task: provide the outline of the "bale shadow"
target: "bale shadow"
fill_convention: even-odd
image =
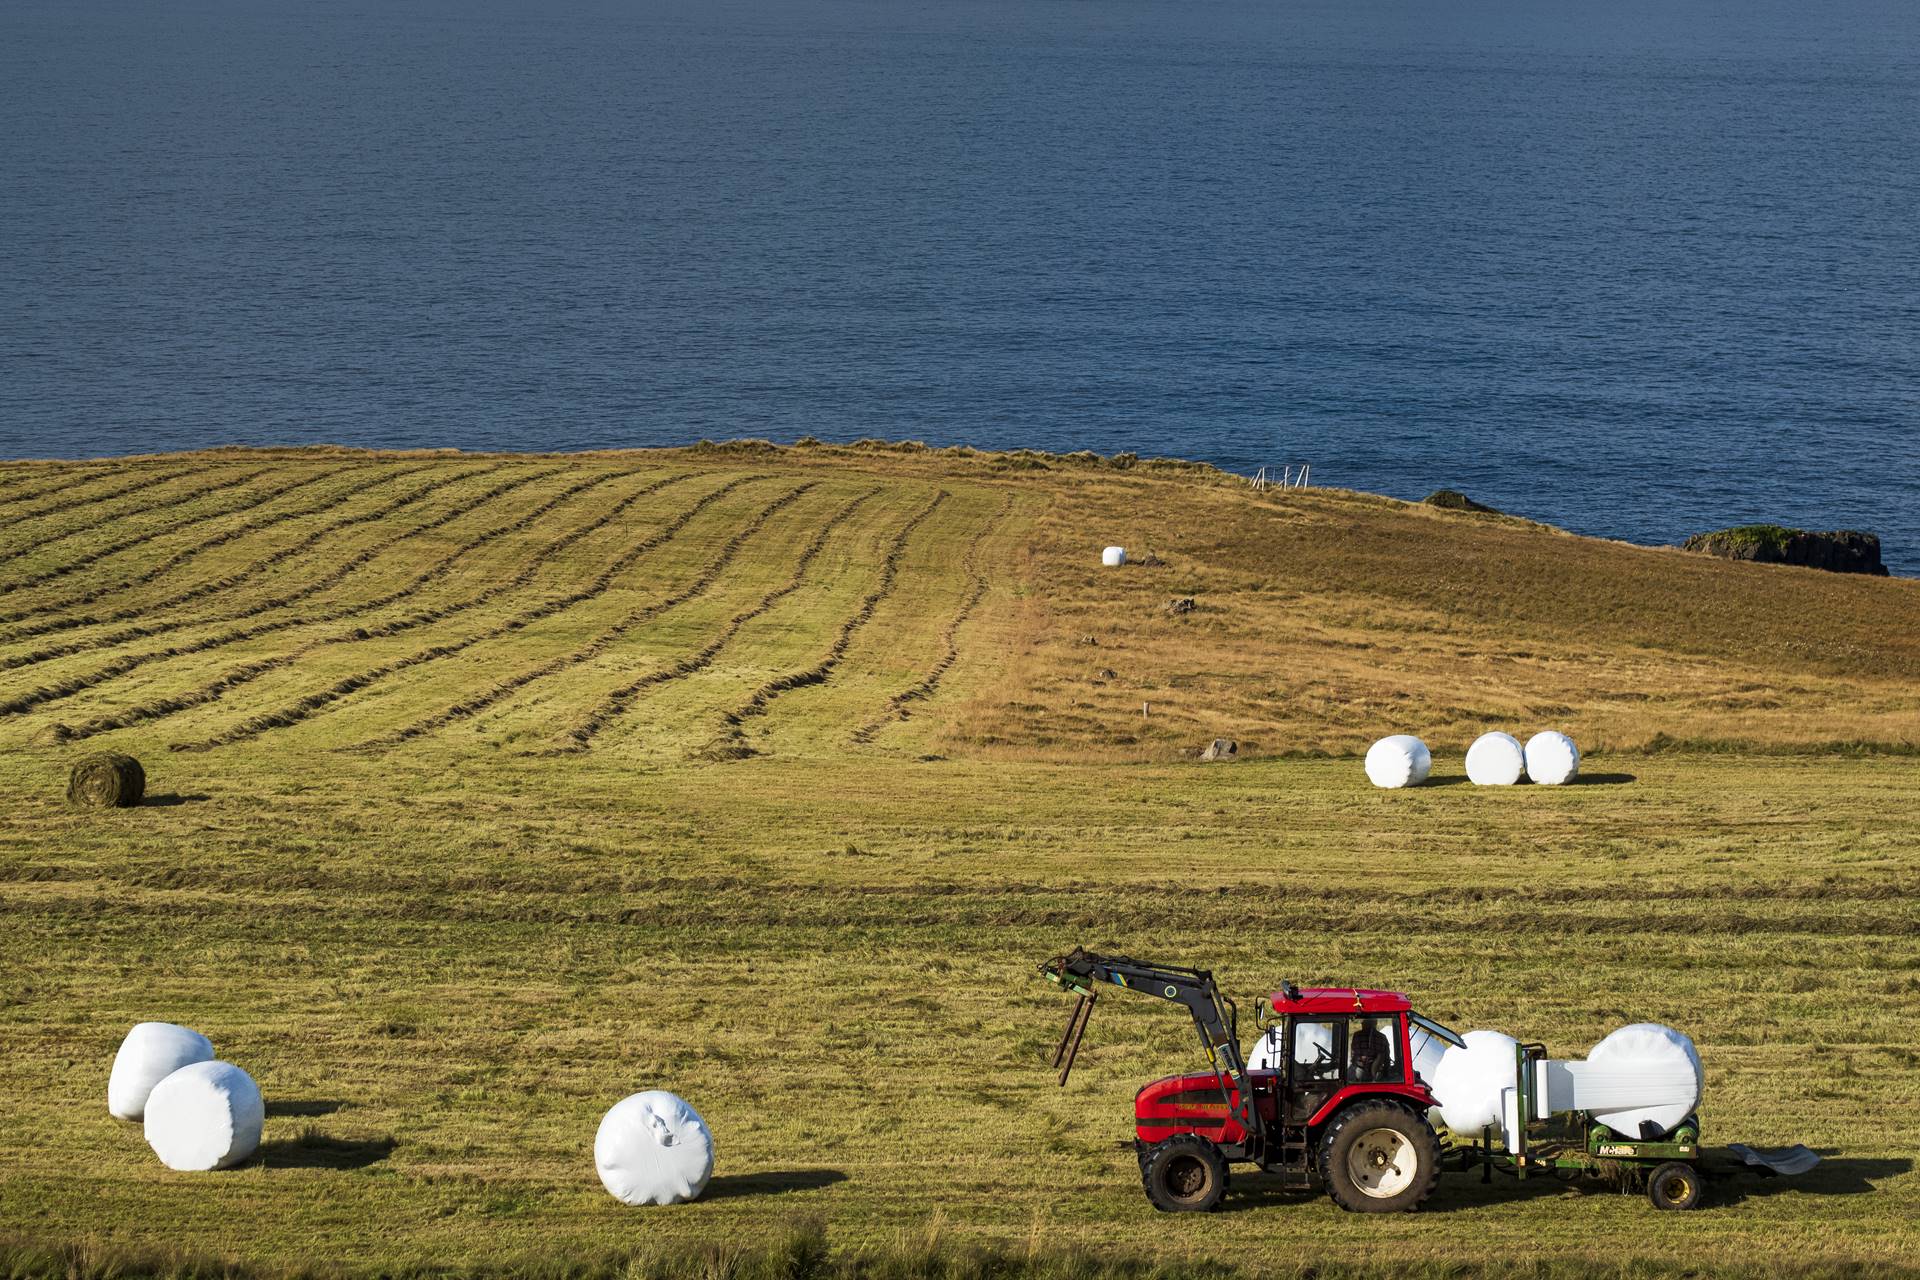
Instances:
[[[282,1139],[262,1144],[256,1158],[260,1166],[272,1168],[321,1168],[341,1170],[360,1169],[385,1160],[396,1147],[393,1137],[361,1139],[334,1138],[311,1132],[294,1139]]]
[[[753,1195],[776,1195],[799,1191],[817,1190],[847,1180],[847,1175],[843,1170],[823,1168],[716,1176],[710,1180],[700,1199],[704,1200]]]
[[[205,794],[192,794],[167,793],[155,795],[148,795],[141,801],[141,807],[171,807],[185,804],[205,802],[211,798]]]
[[[1636,775],[1625,773],[1598,773],[1586,774],[1578,774],[1568,785],[1579,786],[1601,786],[1630,784],[1637,780]]]
[[[1816,1149],[1822,1162],[1806,1173],[1795,1176],[1766,1175],[1737,1165],[1729,1172],[1709,1164],[1708,1205],[1736,1205],[1748,1199],[1795,1192],[1812,1196],[1841,1196],[1871,1193],[1877,1190],[1876,1182],[1911,1172],[1915,1162],[1909,1158],[1832,1158],[1829,1150]]]
[[[308,1100],[275,1100],[265,1102],[264,1110],[266,1118],[287,1117],[310,1117],[328,1115],[336,1112],[346,1105],[343,1101],[326,1099]]]

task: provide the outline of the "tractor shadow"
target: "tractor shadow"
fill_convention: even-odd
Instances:
[[[1626,785],[1637,781],[1637,776],[1629,773],[1593,773],[1591,774],[1579,774],[1566,785],[1577,786],[1597,786]]]
[[[1829,1150],[1816,1149],[1822,1162],[1806,1173],[1795,1176],[1766,1175],[1739,1167],[1728,1173],[1710,1164],[1705,1167],[1709,1175],[1707,1207],[1738,1205],[1744,1201],[1787,1193],[1798,1193],[1811,1196],[1837,1196],[1867,1194],[1878,1190],[1877,1182],[1911,1172],[1915,1162],[1909,1158],[1834,1158]]]
[[[388,1158],[397,1145],[392,1137],[361,1139],[336,1138],[308,1130],[298,1138],[276,1140],[262,1144],[256,1157],[257,1163],[266,1168],[300,1168],[349,1170],[365,1168]]]
[[[141,807],[173,807],[188,804],[205,802],[211,798],[205,794],[192,794],[166,793],[146,796],[141,800]]]
[[[821,1189],[847,1180],[847,1175],[842,1169],[816,1168],[715,1176],[710,1180],[700,1199],[707,1200],[746,1196],[768,1196]]]

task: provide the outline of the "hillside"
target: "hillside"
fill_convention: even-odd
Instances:
[[[527,753],[613,751],[666,759],[766,751],[979,751],[1037,758],[1167,758],[1222,733],[1267,753],[1354,752],[1389,728],[1460,746],[1488,725],[1562,727],[1599,750],[1678,742],[1773,748],[1851,742],[1908,750],[1920,742],[1920,583],[1860,580],[1583,539],[1510,519],[1446,512],[1338,491],[1254,492],[1209,469],[1144,465],[1121,470],[1094,460],[861,449],[730,449],[570,457],[228,452],[110,464],[14,464],[0,469],[0,734],[68,747],[83,742],[210,749],[253,743],[388,750],[437,742]],[[1126,543],[1137,563],[1103,572],[1098,548]]]
[[[1259,494],[1206,468],[888,448],[729,448],[571,457],[255,452],[0,467],[0,1103],[0,1276],[639,1276],[662,1280],[827,1280],[820,1231],[847,1280],[1222,1280],[1385,1275],[1750,1275],[1764,1259],[1798,1275],[1907,1275],[1920,1251],[1920,1114],[1912,1107],[1920,985],[1920,583],[1835,577],[1586,540],[1521,522],[1322,491]],[[1802,1180],[1725,1182],[1702,1212],[1656,1215],[1639,1195],[1446,1174],[1428,1212],[1378,1220],[1238,1174],[1221,1215],[1155,1215],[1122,1142],[1138,1085],[1200,1061],[1190,1025],[1146,997],[1104,999],[1068,1090],[1045,1066],[1068,1009],[1033,967],[1077,943],[1214,968],[1243,1009],[1282,981],[1392,987],[1455,1028],[1497,1027],[1577,1056],[1622,1022],[1663,1019],[1689,1031],[1707,1063],[1706,1141],[1817,1147],[1824,1163]],[[173,1175],[103,1106],[108,1062],[128,1025],[150,1018],[194,1024],[258,1078],[270,1105],[260,1157],[222,1175]],[[594,1178],[593,1129],[614,1100],[652,1086],[683,1092],[716,1130],[718,1174],[703,1200],[674,1210],[625,1209]],[[1566,728],[1594,747],[1580,786],[1461,786],[1459,746],[1485,726]],[[70,761],[100,747],[137,754],[150,778],[145,807],[82,813],[62,801]],[[1436,786],[1376,792],[1347,755],[1391,727],[1436,744]],[[1214,767],[1185,754],[1219,732],[1242,738],[1250,758]],[[1102,571],[1109,541],[1145,562]]]

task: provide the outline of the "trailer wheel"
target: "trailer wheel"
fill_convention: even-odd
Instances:
[[[1439,1173],[1440,1150],[1437,1136],[1425,1118],[1393,1102],[1360,1103],[1339,1114],[1325,1129],[1319,1146],[1320,1168],[1331,1198],[1344,1209],[1355,1212],[1382,1213],[1410,1211],[1426,1200],[1433,1190]]]
[[[1660,1210],[1687,1210],[1699,1207],[1704,1197],[1704,1183],[1699,1171],[1689,1164],[1678,1162],[1659,1164],[1648,1177],[1647,1194],[1654,1207]]]
[[[1142,1180],[1148,1197],[1157,1209],[1170,1212],[1205,1212],[1217,1209],[1225,1196],[1228,1183],[1228,1170],[1225,1160],[1215,1143],[1193,1134],[1180,1134],[1158,1144],[1147,1154]]]

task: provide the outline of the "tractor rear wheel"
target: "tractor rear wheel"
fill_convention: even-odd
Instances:
[[[1228,1183],[1228,1166],[1218,1147],[1211,1141],[1192,1134],[1180,1134],[1155,1145],[1147,1154],[1143,1171],[1143,1182],[1148,1197],[1157,1209],[1170,1212],[1205,1212],[1217,1209],[1224,1198]]]
[[[1360,1103],[1339,1114],[1324,1130],[1319,1147],[1320,1167],[1331,1198],[1344,1209],[1355,1212],[1382,1213],[1410,1211],[1426,1200],[1434,1188],[1439,1172],[1440,1150],[1437,1136],[1426,1119],[1409,1108],[1390,1102]]]
[[[1647,1194],[1654,1207],[1661,1210],[1686,1210],[1698,1207],[1704,1196],[1704,1185],[1700,1174],[1693,1166],[1680,1162],[1669,1162],[1660,1165],[1653,1170],[1648,1179]]]

